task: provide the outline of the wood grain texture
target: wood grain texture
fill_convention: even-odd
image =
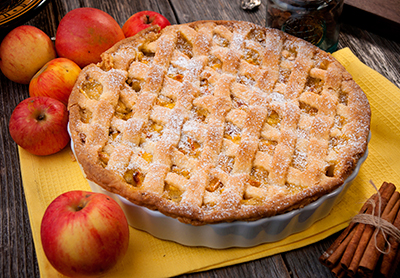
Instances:
[[[294,250],[290,252],[285,253],[284,257],[288,267],[292,273],[292,277],[334,277],[331,273],[328,268],[324,267],[316,267],[319,263],[318,258],[315,254],[321,254],[329,247],[331,243],[328,239],[317,244],[313,244],[300,249]],[[337,234],[329,238],[335,238],[339,235]]]
[[[394,41],[400,42],[400,2],[397,0],[345,0],[345,3],[342,15],[342,21],[348,24],[359,27],[359,28],[379,35]]]
[[[17,146],[12,140],[8,131],[8,122],[12,111],[19,102],[28,97],[28,86],[14,83],[8,80],[4,75],[0,73],[0,150],[3,154],[0,158],[0,273],[0,277],[26,277],[33,278],[40,277],[24,194],[22,185]],[[161,13],[167,17],[171,23],[185,23],[197,20],[211,19],[222,20],[246,20],[265,26],[266,6],[264,0],[261,6],[253,11],[244,11],[240,9],[239,0],[138,0],[132,1],[126,0],[112,1],[90,0],[53,0],[33,19],[28,23],[40,28],[51,37],[55,37],[57,26],[63,16],[72,9],[82,7],[93,7],[101,9],[111,14],[121,26],[134,13],[143,10],[153,10]],[[334,277],[329,271],[318,262],[318,257],[332,244],[337,234],[312,245],[289,252],[241,264],[203,272],[178,276],[182,278],[239,277]],[[339,48],[349,47],[360,60],[386,77],[400,88],[400,60],[398,56],[400,52],[400,44],[359,27],[343,24],[340,36]],[[400,273],[398,269],[395,275],[399,278]]]
[[[400,77],[399,79],[400,61],[399,57],[400,49],[400,44],[384,38],[380,36],[347,24],[342,24],[341,28],[341,32],[339,40],[339,48],[349,47],[352,51],[361,61],[387,78],[398,87],[400,88]]]
[[[265,27],[266,15],[266,10],[265,1],[257,8],[251,11],[243,11],[240,7],[240,1],[213,0],[193,1],[171,0],[171,3],[174,9],[179,23],[185,23],[200,20],[238,20],[249,21]]]
[[[361,0],[345,0],[345,4],[378,16],[399,24],[400,24],[400,4],[398,0],[367,0],[369,1]]]

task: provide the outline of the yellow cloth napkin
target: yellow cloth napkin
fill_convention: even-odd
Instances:
[[[372,180],[378,187],[385,181],[400,184],[400,112],[400,90],[385,78],[359,61],[349,49],[342,49],[333,54],[348,70],[367,95],[372,108],[372,119],[371,128],[372,138],[369,144],[369,156],[361,169],[358,176],[341,201],[331,212],[327,217],[317,222],[307,230],[290,236],[280,241],[249,248],[232,248],[224,250],[216,250],[207,248],[182,246],[176,243],[160,240],[144,232],[130,228],[130,245],[127,253],[123,260],[113,269],[108,273],[107,277],[165,277],[226,266],[253,260],[302,247],[323,239],[347,226],[349,221],[359,210],[362,205],[375,191],[368,180]],[[70,149],[67,148],[59,153],[46,157],[40,157],[32,155],[22,149],[19,150],[23,183],[41,277],[61,277],[48,262],[42,249],[40,237],[40,225],[42,217],[46,208],[55,197],[64,192],[77,189],[90,190],[88,184],[82,175],[77,162],[73,162]]]

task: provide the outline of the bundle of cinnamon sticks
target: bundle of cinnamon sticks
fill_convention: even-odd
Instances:
[[[394,184],[384,182],[377,193],[370,197],[361,209],[359,213],[328,249],[323,253],[319,259],[321,263],[328,267],[336,277],[392,277],[400,260],[399,236],[400,222],[400,195]]]

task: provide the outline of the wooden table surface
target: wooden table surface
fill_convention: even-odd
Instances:
[[[28,86],[11,82],[0,72],[0,151],[3,155],[0,158],[1,171],[0,206],[1,215],[0,222],[0,277],[40,277],[21,178],[17,146],[12,140],[8,131],[8,121],[13,110],[18,103],[28,97]],[[95,7],[107,12],[112,15],[121,26],[133,14],[142,10],[151,10],[159,12],[168,18],[172,24],[208,19],[235,20],[246,20],[264,26],[266,14],[266,0],[263,1],[260,7],[252,11],[243,11],[240,7],[240,0],[121,0],[113,1],[91,0],[52,0],[36,16],[27,23],[38,27],[51,37],[55,36],[57,26],[61,18],[70,10],[80,7]],[[331,244],[339,234],[335,234],[326,239],[303,248],[250,262],[200,273],[183,275],[179,277],[333,277],[327,268],[318,263],[318,258]],[[389,39],[355,26],[343,24],[341,30],[339,48],[349,47],[360,60],[383,75],[400,88],[400,44],[394,40]],[[400,277],[400,272],[397,268],[396,277]]]

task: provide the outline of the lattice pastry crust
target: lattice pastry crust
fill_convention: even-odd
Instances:
[[[116,193],[139,205],[145,206],[194,225],[241,220],[253,220],[283,213],[301,207],[334,190],[351,174],[357,162],[366,150],[370,121],[370,108],[367,98],[346,70],[330,55],[306,42],[274,29],[267,29],[247,22],[227,21],[200,21],[187,24],[170,26],[159,32],[155,26],[117,44],[103,54],[101,63],[89,66],[82,70],[69,100],[70,128],[77,158],[88,178],[111,192]]]

